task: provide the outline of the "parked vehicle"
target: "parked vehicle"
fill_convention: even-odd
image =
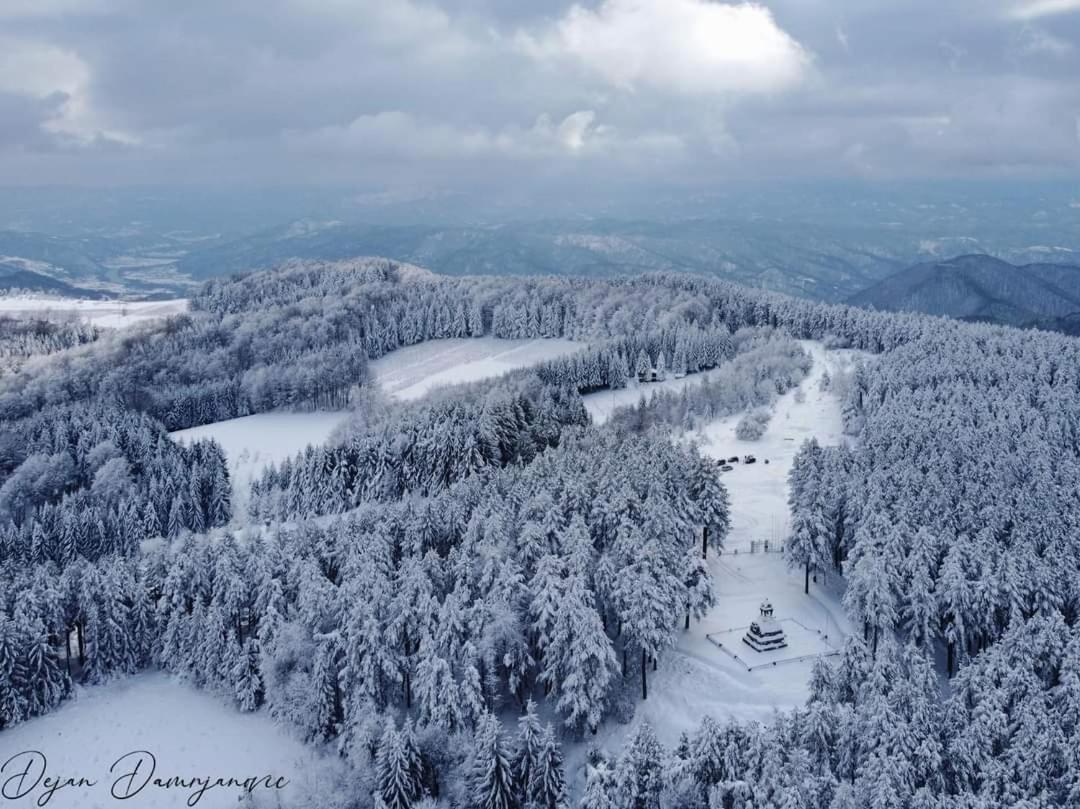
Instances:
[[[733,466],[726,464],[722,466],[721,465],[720,470],[722,472],[728,472],[733,470]]]
[[[743,463],[747,464],[751,464],[756,462],[755,456],[747,454],[743,459]]]
[[[728,464],[732,463],[738,463],[739,461],[739,457],[737,456],[733,456],[727,459]]]

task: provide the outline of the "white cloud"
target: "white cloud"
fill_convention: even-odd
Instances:
[[[631,90],[643,86],[690,95],[768,92],[785,89],[799,82],[808,71],[811,60],[809,52],[778,26],[768,8],[751,3],[736,5],[699,0],[605,0],[595,11],[575,4],[548,33],[539,37],[521,33],[518,41],[536,58],[549,61],[574,60],[617,87]]]
[[[1074,46],[1068,41],[1055,36],[1039,28],[1029,25],[1025,25],[1019,34],[1017,40],[1016,47],[1021,55],[1047,56],[1059,59],[1069,56],[1074,51]]]
[[[584,110],[573,113],[565,118],[558,128],[558,140],[567,149],[572,152],[580,152],[586,144],[586,139],[594,128],[595,113],[591,110]]]
[[[841,47],[846,52],[850,52],[850,47],[849,40],[846,32],[843,27],[838,25],[835,31],[837,40]]]
[[[58,96],[64,99],[57,106],[57,114],[43,123],[42,130],[76,143],[88,143],[101,138],[115,142],[128,144],[136,142],[135,138],[125,133],[108,128],[92,107],[88,93],[91,74],[88,64],[72,51],[45,43],[0,37],[0,92],[4,92],[41,99]]]
[[[1056,15],[1080,10],[1080,0],[1021,0],[1012,6],[1009,13],[1013,18],[1027,20]]]
[[[0,37],[0,91],[42,97],[58,92],[70,95],[78,92],[87,82],[89,75],[87,65],[73,52],[45,43]]]
[[[511,159],[544,159],[581,156],[670,155],[681,150],[682,141],[673,135],[651,133],[624,137],[612,127],[597,124],[594,110],[579,110],[568,115],[556,124],[547,114],[541,114],[530,128],[509,126],[498,129],[460,126],[421,119],[401,111],[386,111],[358,117],[347,125],[326,127],[313,132],[291,132],[286,135],[286,143],[295,150],[352,154],[381,159],[424,160]]]

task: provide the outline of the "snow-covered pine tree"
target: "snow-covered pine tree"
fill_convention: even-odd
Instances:
[[[393,717],[387,719],[385,730],[380,741],[376,761],[375,774],[378,796],[387,809],[409,809],[420,796],[422,788],[422,774],[418,768],[418,760],[414,752],[409,750],[403,734],[398,732]]]
[[[537,809],[566,809],[569,805],[569,797],[563,767],[563,755],[552,728],[549,723],[542,732],[538,759],[531,773],[526,792],[529,797],[528,805]]]
[[[517,719],[518,731],[510,761],[515,781],[519,788],[518,801],[520,805],[524,806],[529,796],[529,789],[542,752],[542,728],[536,712],[536,704],[530,699],[526,703],[525,712]]]
[[[663,790],[666,753],[648,722],[642,722],[619,760],[615,776],[620,804],[628,809],[659,809],[661,794]]]
[[[521,792],[514,780],[513,772],[503,745],[500,723],[494,715],[486,712],[478,722],[474,739],[474,746],[465,780],[469,809],[519,809],[516,797]]]
[[[621,806],[617,796],[618,789],[615,782],[615,775],[605,762],[601,761],[594,766],[588,766],[585,787],[580,804],[580,809],[617,809]]]

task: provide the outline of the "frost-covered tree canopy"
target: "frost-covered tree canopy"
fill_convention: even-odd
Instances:
[[[873,355],[828,384],[843,400],[848,446],[803,445],[790,472],[791,534],[784,548],[792,565],[845,578],[845,607],[860,630],[836,663],[815,666],[809,704],[764,726],[707,719],[672,752],[641,724],[621,756],[590,760],[582,802],[588,807],[811,807],[1068,806],[1080,800],[1080,645],[1076,626],[1080,598],[1080,343],[1063,336],[815,304],[690,276],[654,275],[618,280],[439,278],[391,261],[304,263],[205,285],[187,315],[118,335],[17,332],[18,355],[43,354],[0,382],[0,729],[55,708],[78,682],[98,682],[154,664],[178,673],[245,711],[264,709],[309,740],[339,751],[357,773],[358,805],[403,808],[434,800],[458,807],[563,807],[570,800],[559,740],[585,737],[618,714],[630,690],[649,694],[651,666],[671,648],[685,623],[713,605],[713,582],[701,556],[702,528],[720,549],[729,523],[729,500],[715,466],[672,433],[770,404],[805,378],[811,360],[797,340],[818,339]],[[367,362],[401,347],[441,337],[578,338],[588,349],[493,381],[449,389],[412,404],[391,405],[371,388]],[[253,483],[246,513],[234,514],[224,453],[213,441],[175,444],[166,431],[276,408],[340,407],[350,401],[357,412],[333,441],[272,467]],[[703,376],[680,392],[658,392],[599,426],[591,424],[581,394],[633,385],[652,371]]]

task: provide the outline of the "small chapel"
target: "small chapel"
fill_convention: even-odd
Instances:
[[[761,652],[787,647],[784,630],[780,624],[774,617],[774,611],[771,602],[767,599],[760,604],[760,617],[752,623],[743,638],[744,642],[756,651]]]

